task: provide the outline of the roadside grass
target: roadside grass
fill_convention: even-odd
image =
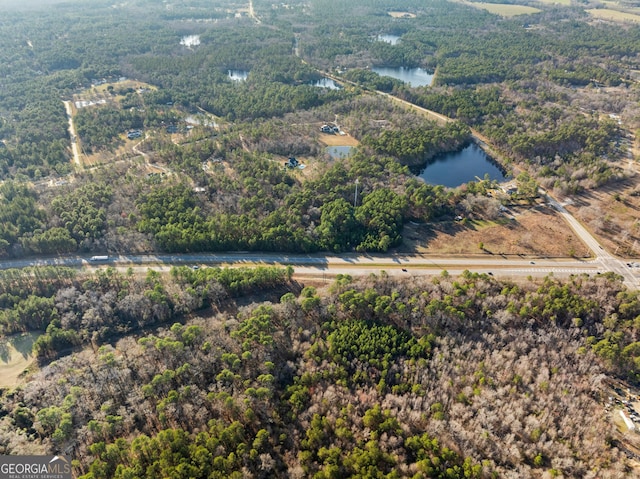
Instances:
[[[454,254],[480,254],[479,245],[483,244],[485,250],[494,254],[559,257],[568,257],[572,255],[579,257],[589,257],[590,251],[575,235],[559,214],[548,209],[541,211],[534,208],[519,208],[516,221],[511,219],[511,215],[500,217],[495,220],[446,221],[425,223],[406,223],[403,232],[403,244],[397,248],[397,252],[406,253]]]

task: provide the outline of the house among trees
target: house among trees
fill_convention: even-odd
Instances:
[[[337,126],[331,126],[326,124],[321,126],[320,130],[324,133],[332,134],[339,133],[341,129]]]
[[[298,167],[300,163],[299,162],[295,157],[292,156],[288,158],[287,162],[285,162],[285,167],[290,168],[294,168]]]

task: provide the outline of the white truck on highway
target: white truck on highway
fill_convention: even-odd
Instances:
[[[92,262],[101,262],[108,261],[109,257],[110,256],[104,255],[95,255],[97,256],[92,256],[89,260]]]

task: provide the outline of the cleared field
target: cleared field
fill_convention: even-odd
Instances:
[[[505,17],[510,17],[527,14],[532,14],[541,12],[540,9],[533,7],[521,5],[503,4],[479,2],[464,2],[468,5],[485,10],[491,13]]]
[[[0,339],[0,387],[14,387],[20,382],[20,376],[23,372],[34,360],[32,352],[33,345],[41,333],[22,333]]]
[[[515,220],[504,217],[496,221],[473,221],[466,224],[453,221],[419,225],[408,223],[405,227],[403,234],[403,244],[398,250],[402,252],[441,254],[463,254],[517,255],[549,257],[565,257],[573,255],[577,257],[588,257],[590,253],[588,249],[577,237],[556,211],[545,205],[538,205],[534,207],[526,206],[510,208]],[[479,243],[483,243],[484,251],[479,248]]]
[[[359,146],[359,141],[350,135],[340,135],[324,134],[320,134],[319,138],[321,142],[328,146]]]
[[[640,15],[635,14],[631,13],[621,12],[616,10],[608,9],[589,9],[585,11],[591,15],[591,16],[602,19],[620,22],[629,22],[640,23]]]

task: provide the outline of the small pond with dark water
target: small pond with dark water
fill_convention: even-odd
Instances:
[[[490,179],[502,182],[508,179],[495,161],[491,158],[476,143],[471,143],[459,151],[438,155],[425,166],[417,170],[411,169],[414,173],[428,183],[434,185],[442,185],[453,188],[457,187],[465,183],[484,179],[485,174],[488,174]]]

